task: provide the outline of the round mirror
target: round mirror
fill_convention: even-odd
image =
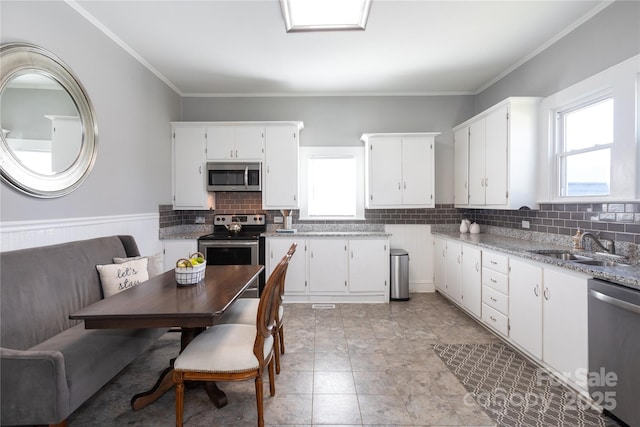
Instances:
[[[97,152],[97,125],[93,108],[85,90],[70,69],[54,55],[39,47],[26,44],[8,44],[0,47],[0,123],[2,130],[0,145],[0,173],[3,180],[22,192],[39,197],[58,197],[69,193],[79,186],[88,175],[94,163]]]

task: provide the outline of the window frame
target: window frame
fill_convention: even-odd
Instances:
[[[324,220],[347,221],[360,221],[365,220],[364,167],[364,147],[352,146],[301,146],[299,156],[300,183],[299,220]],[[309,201],[308,188],[309,179],[308,162],[309,158],[332,158],[353,157],[356,161],[356,211],[355,215],[309,215],[308,208]]]
[[[612,192],[611,184],[612,180],[612,169],[611,152],[613,148],[613,134],[611,143],[603,144],[597,144],[589,147],[571,150],[566,150],[566,128],[564,124],[564,118],[569,114],[603,102],[609,100],[613,103],[613,113],[615,121],[615,100],[611,90],[607,90],[580,99],[576,101],[555,109],[553,113],[555,118],[554,125],[555,129],[554,133],[555,149],[555,180],[554,184],[556,197],[565,200],[574,200],[578,198],[595,198],[610,197]],[[569,157],[582,154],[591,153],[604,150],[609,150],[610,157],[609,168],[609,192],[606,194],[582,195],[572,195],[564,194],[567,185],[567,173],[566,166],[563,165]]]

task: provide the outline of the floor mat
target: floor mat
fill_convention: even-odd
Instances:
[[[503,344],[455,344],[447,345],[439,344],[434,346],[435,352],[470,393],[465,398],[473,398],[499,426],[598,426],[607,427],[618,426],[614,421],[590,408],[579,397],[577,393],[553,380],[549,376],[515,352]]]

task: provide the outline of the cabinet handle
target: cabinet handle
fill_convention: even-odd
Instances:
[[[310,252],[310,257],[313,258],[313,251]]]
[[[458,254],[457,259],[458,264],[462,263],[461,262],[460,257]]]
[[[354,255],[352,250],[351,253],[351,257],[353,260]]]
[[[490,263],[494,265],[495,265],[499,264],[495,261],[491,260]]]
[[[476,272],[477,272],[481,271],[479,269],[479,263],[475,263],[477,264],[475,266]]]
[[[345,284],[345,288],[347,286],[347,282],[345,279],[345,283],[344,281]]]
[[[492,316],[489,316],[492,321],[495,322],[498,320]]]
[[[230,150],[230,158],[233,158],[233,150]]]
[[[490,297],[491,301],[496,302],[497,302],[497,299],[493,298],[495,297]]]
[[[488,187],[488,178],[485,178],[485,187]]]
[[[481,181],[481,187],[484,187],[484,178],[482,178]]]
[[[543,292],[543,297],[544,295],[545,300],[549,300],[550,298],[550,293],[548,288],[545,288]]]
[[[399,181],[398,186],[399,191],[401,188],[401,184]]]
[[[238,150],[235,150],[235,157],[238,158]]]
[[[294,201],[298,200],[297,199],[297,195],[294,195],[293,198]]]
[[[273,250],[271,250],[270,255],[271,259],[273,259]]]
[[[537,298],[539,295],[539,285],[536,285],[534,289],[534,293]]]
[[[202,166],[200,166],[199,169],[199,174],[202,174]]]
[[[406,189],[407,188],[406,183],[405,181],[404,183],[404,189]]]

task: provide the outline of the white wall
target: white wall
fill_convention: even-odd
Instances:
[[[170,121],[180,119],[180,98],[176,93],[63,1],[24,2],[3,0],[0,4],[0,37],[2,43],[23,42],[35,44],[49,50],[69,65],[86,89],[96,110],[98,126],[98,153],[94,169],[82,186],[69,195],[54,199],[37,199],[15,191],[4,183],[0,184],[0,222],[5,226],[13,221],[108,217],[122,215],[158,213],[158,204],[171,202]]]

